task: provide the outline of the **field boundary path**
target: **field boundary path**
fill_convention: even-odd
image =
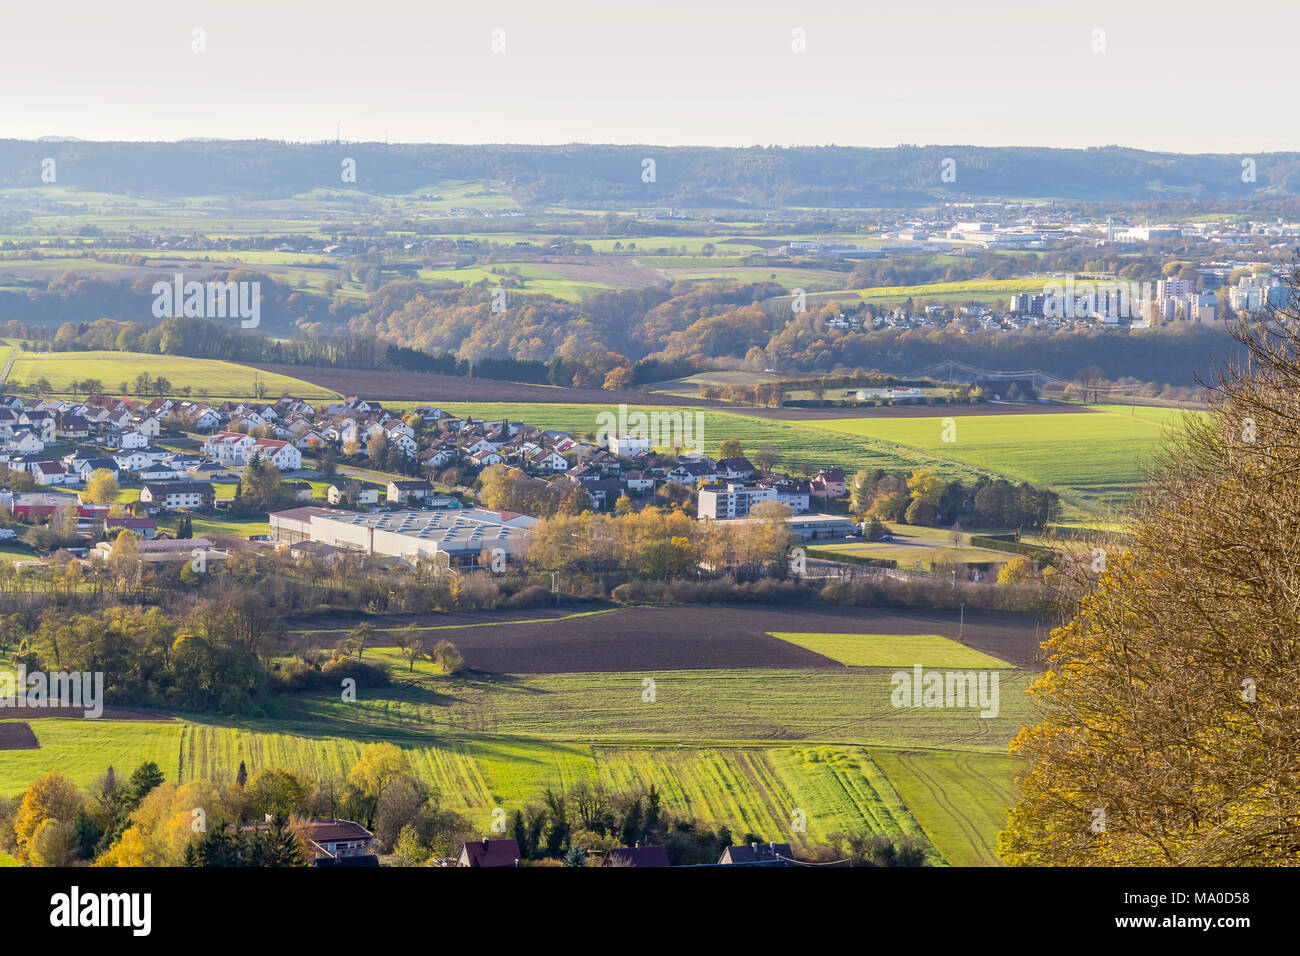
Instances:
[[[15,346],[10,353],[9,356],[0,372],[0,385],[3,385],[6,381],[16,358],[21,350],[19,346]]]

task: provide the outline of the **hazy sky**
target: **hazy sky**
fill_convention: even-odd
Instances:
[[[171,0],[68,0],[43,6],[10,2],[0,19],[0,137],[74,136],[89,139],[269,138],[308,141],[333,138],[338,123],[344,139],[417,142],[896,145],[900,143],[1081,146],[1114,144],[1181,151],[1257,152],[1300,149],[1300,130],[1288,109],[1300,76],[1300,7],[1288,2],[1057,2],[1053,0],[776,2],[772,0],[507,0],[449,4],[438,0],[227,0],[179,4]],[[195,29],[205,30],[206,52],[193,52]],[[794,52],[794,30],[804,30],[805,52]],[[504,31],[504,53],[491,49],[496,29]]]

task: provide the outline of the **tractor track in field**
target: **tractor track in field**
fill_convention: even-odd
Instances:
[[[972,846],[978,847],[982,854],[991,859],[996,859],[995,851],[984,839],[974,821],[961,810],[949,797],[946,790],[929,774],[921,769],[919,765],[913,762],[911,753],[903,752],[898,755],[899,762],[907,767],[932,796],[936,804],[957,822],[959,828]],[[933,837],[927,832],[927,838],[934,844]]]

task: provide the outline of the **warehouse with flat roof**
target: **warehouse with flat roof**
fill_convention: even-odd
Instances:
[[[526,551],[528,538],[538,519],[517,513],[480,508],[465,508],[447,511],[405,511],[370,513],[355,513],[319,508],[300,508],[270,514],[271,538],[279,543],[294,544],[308,540],[366,554],[404,559],[413,564],[421,560],[439,560],[444,554],[449,566],[468,569],[480,566],[480,557],[485,551],[506,563],[517,563]]]

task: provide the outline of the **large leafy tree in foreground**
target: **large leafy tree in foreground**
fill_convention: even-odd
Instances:
[[[1151,485],[1137,503],[1130,542],[1069,561],[1061,579],[1073,583],[1077,612],[1051,635],[1047,670],[1031,689],[1042,710],[1038,725],[1023,730],[1011,747],[1030,762],[998,847],[1003,861],[1023,865],[1276,865],[1300,863],[1300,310],[1292,308],[1239,324],[1232,334],[1243,347],[1239,359],[1223,364],[1211,386],[1211,413],[1180,422],[1151,468]]]

